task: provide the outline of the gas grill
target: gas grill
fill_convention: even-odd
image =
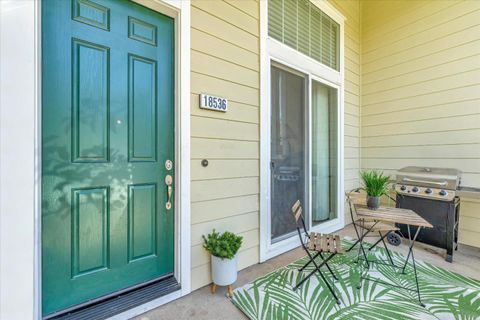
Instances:
[[[432,224],[435,227],[431,229],[422,229],[419,234],[417,240],[421,242],[441,248],[446,249],[446,261],[452,262],[453,254],[453,250],[457,248],[459,214],[460,202],[457,193],[460,185],[461,177],[461,171],[449,168],[431,168],[417,167],[409,166],[397,171],[395,189],[397,193],[396,200],[396,206],[399,208],[406,208],[414,211]],[[402,234],[407,235],[407,230],[406,226],[398,225]],[[412,228],[415,234],[416,229]]]

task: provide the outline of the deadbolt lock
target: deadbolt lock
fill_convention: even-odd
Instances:
[[[173,166],[173,162],[170,160],[166,160],[165,162],[165,166],[166,170],[170,171],[171,169],[172,171]]]

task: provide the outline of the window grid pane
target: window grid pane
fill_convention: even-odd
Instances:
[[[339,69],[339,26],[337,23],[308,0],[269,0],[268,9],[269,27],[268,25],[269,36],[322,63],[338,71]]]

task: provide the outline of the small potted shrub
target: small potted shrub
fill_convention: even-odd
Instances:
[[[212,277],[213,281],[212,290],[213,294],[215,291],[216,285],[229,286],[229,294],[231,297],[231,285],[237,280],[237,254],[242,242],[243,237],[227,231],[221,234],[213,230],[210,234],[202,236],[204,242],[203,246],[211,255]]]
[[[363,189],[367,194],[367,206],[371,209],[375,210],[379,208],[380,204],[380,197],[384,195],[388,195],[388,187],[390,176],[386,176],[381,172],[372,170],[370,171],[365,171],[361,172],[361,176],[363,184]]]

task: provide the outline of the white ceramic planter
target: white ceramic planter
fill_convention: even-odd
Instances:
[[[212,274],[213,282],[215,285],[225,286],[233,284],[237,278],[237,254],[231,259],[222,259],[218,257],[211,255]]]

